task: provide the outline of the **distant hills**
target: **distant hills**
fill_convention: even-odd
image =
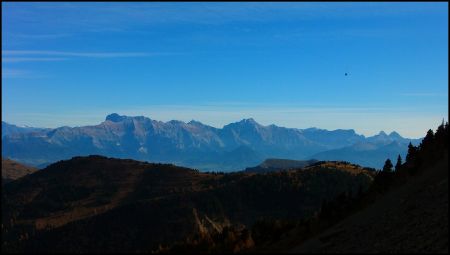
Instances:
[[[313,159],[311,160],[302,160],[304,161],[298,160],[280,159],[276,159],[270,158],[272,159],[266,159],[265,161],[258,165],[254,167],[249,167],[244,170],[245,172],[252,173],[264,173],[283,170],[305,168],[303,167],[309,166],[313,164],[318,162],[319,161]]]
[[[404,138],[394,132],[388,135],[383,132],[371,138],[356,134],[354,130],[335,130],[331,131],[314,128],[302,129],[279,127],[275,125],[262,126],[251,118],[226,125],[221,129],[205,125],[197,121],[183,122],[174,120],[166,122],[157,121],[141,116],[132,117],[119,115],[114,113],[107,116],[104,122],[97,125],[78,127],[62,127],[51,129],[22,128],[2,122],[2,156],[37,167],[44,167],[53,162],[75,156],[100,155],[119,158],[130,158],[143,161],[172,163],[202,170],[233,171],[256,165],[268,158],[281,158],[297,160],[319,159],[344,160],[361,164],[365,166],[381,168],[387,157],[396,158],[398,154],[405,155],[408,143],[418,144],[421,140]]]
[[[2,175],[2,184],[7,183],[11,181],[16,180],[28,174],[30,174],[36,171],[37,171],[37,169],[32,167],[26,166],[14,161],[13,161],[9,159],[3,159],[2,157],[2,165],[1,169]]]

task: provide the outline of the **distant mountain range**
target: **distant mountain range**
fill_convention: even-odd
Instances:
[[[354,130],[344,130],[340,129],[331,131],[315,128],[301,129],[280,127],[275,125],[264,126],[250,118],[226,125],[221,129],[212,127],[193,120],[187,123],[175,120],[164,122],[153,120],[143,116],[128,117],[114,113],[107,116],[104,122],[94,126],[72,127],[65,126],[53,129],[23,128],[2,122],[2,156],[33,166],[43,167],[53,162],[75,156],[84,156],[93,154],[119,158],[128,158],[145,161],[169,163],[205,170],[226,171],[240,170],[258,164],[268,158],[283,158],[297,160],[317,159],[344,160],[370,167],[381,168],[387,156],[394,160],[398,154],[405,156],[408,143],[419,144],[421,139],[405,139],[395,132],[388,135],[383,132],[372,137],[356,134]]]
[[[402,138],[398,133],[394,132],[388,135],[382,131],[379,134],[368,138],[364,141],[358,142],[350,146],[317,153],[311,156],[312,158],[322,160],[339,160],[348,161],[357,164],[377,168],[382,168],[383,164],[387,158],[390,158],[393,163],[396,160],[398,155],[401,155],[402,159],[405,159],[407,150],[407,146],[410,142],[414,145],[418,145],[422,139],[410,139]]]
[[[11,135],[26,133],[37,132],[49,131],[51,129],[41,128],[30,127],[24,126],[26,127],[21,127],[11,124],[7,123],[2,121],[2,139],[4,136]]]

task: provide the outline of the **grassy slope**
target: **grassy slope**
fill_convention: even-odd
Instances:
[[[26,166],[9,159],[3,159],[2,157],[2,165],[1,169],[2,173],[2,183],[6,183],[20,178],[28,174],[30,174],[36,171],[37,171],[37,169],[32,167]]]
[[[443,252],[448,253],[448,154],[445,158],[428,168],[405,184],[388,192],[374,203],[344,220],[321,234],[288,251],[298,253],[322,252],[326,253],[369,252]]]

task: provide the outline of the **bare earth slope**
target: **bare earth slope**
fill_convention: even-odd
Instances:
[[[342,253],[353,252],[357,253],[372,252],[427,252],[448,253],[448,155],[443,159],[437,162],[434,166],[430,166],[405,184],[388,192],[373,204],[358,212],[316,237],[309,240],[289,251],[295,253]]]
[[[32,173],[36,171],[37,169],[32,167],[26,166],[24,165],[9,159],[3,159],[2,157],[2,165],[1,169],[2,175],[2,183],[6,183]]]

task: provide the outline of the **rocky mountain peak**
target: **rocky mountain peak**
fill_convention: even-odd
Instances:
[[[126,119],[127,117],[127,116],[116,114],[118,113],[111,113],[113,114],[109,114],[106,118],[106,121],[116,122],[120,122]]]
[[[382,131],[379,131],[381,132],[377,134],[380,136],[387,136],[386,132]]]
[[[387,136],[387,135],[384,131],[380,131],[378,134],[378,136]]]
[[[248,119],[243,119],[241,122],[245,123],[258,124],[253,118],[246,118]]]
[[[390,133],[389,136],[389,137],[397,139],[399,139],[403,138],[400,134],[394,131]]]
[[[203,126],[203,123],[200,122],[195,120],[192,120],[187,123],[191,125]]]

